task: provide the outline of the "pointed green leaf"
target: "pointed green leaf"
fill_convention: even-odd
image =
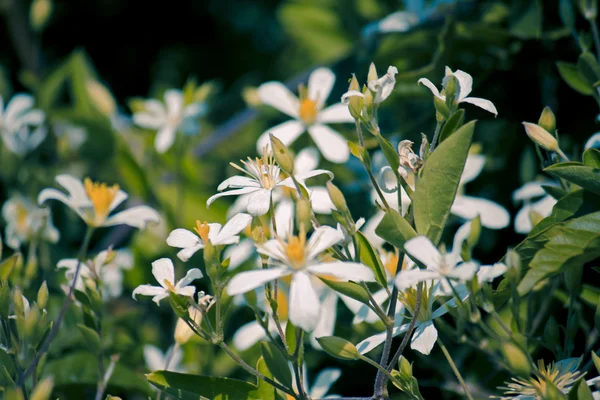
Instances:
[[[261,379],[257,379],[257,388],[249,394],[253,398],[267,400],[275,400],[275,388]],[[265,362],[263,357],[260,357],[257,362],[257,371],[269,378],[273,378],[272,374],[269,370]]]
[[[450,116],[444,125],[439,138],[440,143],[452,135],[458,129],[463,125],[465,113],[464,109],[458,109]]]
[[[380,259],[378,254],[375,250],[371,244],[362,232],[357,232],[356,236],[360,247],[360,258],[363,263],[372,269],[378,282],[382,285],[387,285],[387,279],[384,267]]]
[[[580,378],[570,390],[568,396],[568,400],[594,400],[594,397],[591,391],[586,382],[585,378]]]
[[[324,278],[320,278],[325,284],[335,291],[347,296],[360,302],[364,304],[369,304],[369,298],[368,294],[364,288],[358,284],[353,282],[346,282],[329,280]]]
[[[383,239],[397,248],[402,248],[406,241],[418,235],[417,234],[410,224],[396,210],[390,209],[385,214],[382,220],[375,230],[376,234]]]
[[[566,162],[555,164],[544,169],[544,171],[556,177],[561,178],[578,185],[587,190],[600,195],[600,168],[596,168],[576,162]]]
[[[101,347],[101,340],[97,332],[82,324],[78,324],[77,327],[80,331],[85,340],[90,347],[90,350],[97,354],[100,353]]]
[[[564,62],[557,62],[557,67],[560,75],[565,82],[573,89],[581,94],[589,96],[593,95],[593,88],[580,74],[578,70],[576,65]]]
[[[600,66],[599,66],[595,56],[590,52],[586,51],[580,55],[577,64],[577,68],[580,74],[588,84],[593,86],[596,81],[600,80]]]
[[[292,376],[289,368],[287,359],[277,346],[270,342],[262,341],[261,344],[261,354],[265,361],[268,368],[276,379],[284,385],[288,387],[292,387]]]

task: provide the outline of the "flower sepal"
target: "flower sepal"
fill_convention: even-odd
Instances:
[[[189,298],[185,296],[180,295],[172,291],[169,294],[169,303],[171,307],[177,316],[184,319],[189,316],[188,312]]]

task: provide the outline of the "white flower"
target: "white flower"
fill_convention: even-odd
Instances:
[[[399,11],[388,15],[382,19],[373,23],[368,24],[363,30],[363,35],[368,36],[379,33],[387,33],[406,32],[419,23],[419,17],[414,12],[404,11]]]
[[[546,193],[542,186],[544,182],[528,182],[514,192],[512,197],[514,202],[523,202],[524,204],[515,217],[515,232],[522,234],[527,234],[533,229],[533,225],[531,217],[532,214],[537,214],[539,217],[544,218],[550,215],[554,206],[558,201]],[[536,201],[531,201],[536,198],[540,199]]]
[[[452,72],[450,68],[446,66],[446,76],[454,75],[458,82],[459,86],[459,91],[457,101],[457,103],[469,103],[477,106],[497,116],[497,109],[491,101],[481,98],[467,97],[472,91],[473,80],[470,74],[460,70]],[[443,101],[447,101],[445,95],[439,92],[435,85],[427,78],[420,78],[417,83],[427,86],[434,95],[436,97]]]
[[[180,365],[183,360],[183,353],[178,345],[172,347],[164,354],[158,347],[151,345],[144,345],[143,348],[144,359],[147,367],[150,371],[166,370],[176,372],[182,372],[183,370]]]
[[[596,132],[598,133],[593,134],[587,141],[584,147],[585,150],[592,148],[600,149],[600,132]]]
[[[8,246],[15,250],[19,249],[22,243],[26,243],[38,238],[51,243],[55,243],[59,240],[60,234],[53,224],[49,210],[39,208],[27,199],[19,195],[13,195],[4,204],[2,208],[2,216],[6,222],[5,235],[5,239]]]
[[[370,269],[359,263],[337,261],[323,262],[317,258],[321,253],[343,240],[343,236],[341,232],[331,227],[323,226],[316,229],[307,243],[302,231],[298,237],[290,237],[286,242],[280,239],[268,241],[258,247],[258,251],[262,254],[271,257],[272,268],[242,272],[233,277],[227,287],[228,293],[233,296],[256,288],[270,281],[292,275],[290,291],[290,302],[289,319],[297,326],[309,332],[314,330],[318,323],[321,310],[320,300],[311,281],[311,275],[330,275],[343,280],[368,281],[374,280],[374,275]]]
[[[217,190],[222,191],[226,189],[231,189],[231,190],[216,194],[211,197],[207,200],[207,207],[217,199],[224,196],[251,194],[248,198],[246,211],[253,216],[260,216],[267,213],[271,204],[272,193],[275,189],[284,187],[295,189],[294,183],[290,177],[283,178],[280,168],[276,165],[273,157],[266,148],[263,148],[263,157],[252,160],[249,157],[247,161],[241,161],[243,168],[233,163],[231,165],[248,176],[241,176],[237,175],[229,178],[224,181],[218,186]],[[318,175],[327,174],[333,180],[333,174],[328,171],[320,169],[294,175],[299,182]]]
[[[15,154],[22,156],[37,148],[41,142],[45,139],[47,132],[46,127],[42,125],[46,116],[43,111],[37,109],[33,109],[34,101],[32,96],[25,94],[17,94],[9,102],[5,110],[2,97],[0,95],[0,133],[6,147]]]
[[[174,334],[174,339],[178,344],[182,345],[188,342],[195,334],[195,333],[190,327],[184,319],[178,318]],[[203,317],[202,312],[196,308],[191,305],[188,309],[188,314],[190,319],[196,323],[196,325],[200,325]],[[212,300],[212,296],[207,295],[199,300],[199,304],[202,301],[206,301],[210,302]]]
[[[207,242],[215,246],[221,246],[238,243],[239,239],[238,234],[248,226],[252,219],[251,215],[241,213],[236,215],[232,218],[223,226],[217,223],[202,223],[196,220],[196,226],[194,229],[197,233],[197,235],[186,229],[176,229],[171,232],[166,240],[168,245],[174,247],[183,249],[177,253],[179,259],[185,262],[194,254],[199,250],[204,248]]]
[[[413,259],[425,265],[426,269],[422,269],[402,270],[397,274],[395,284],[402,291],[421,282],[430,280],[435,282],[440,281],[440,288],[442,294],[449,295],[453,294],[449,285],[448,279],[463,283],[472,279],[477,270],[477,264],[473,262],[469,262],[461,263],[461,255],[462,245],[469,235],[470,229],[470,221],[459,229],[455,235],[452,252],[442,254],[426,236],[418,236],[409,240],[405,243],[404,248],[408,255]]]
[[[135,300],[137,294],[148,296],[153,296],[153,301],[158,305],[161,300],[169,296],[171,292],[182,296],[193,297],[196,292],[196,288],[189,284],[194,280],[204,277],[202,273],[199,269],[195,268],[188,271],[184,278],[175,283],[175,275],[173,263],[169,258],[162,258],[152,263],[152,273],[161,286],[143,285],[138,286],[131,295]]]
[[[79,149],[83,143],[87,140],[88,134],[85,128],[79,126],[73,125],[69,122],[60,120],[52,123],[53,131],[56,136],[59,140],[59,144],[64,148],[75,150]]]
[[[397,68],[393,66],[389,66],[386,74],[380,78],[375,80],[370,80],[368,83],[368,87],[374,93],[373,102],[378,104],[386,100],[393,91],[396,81],[395,76],[398,72]],[[342,104],[348,105],[350,101],[350,97],[356,96],[359,97],[364,98],[364,94],[362,92],[355,90],[350,90],[342,95],[341,100]],[[375,68],[374,64],[371,64],[371,69]]]
[[[503,275],[507,270],[507,266],[502,263],[495,263],[497,264],[486,266],[480,266],[479,270],[478,270],[476,275],[479,283],[489,283],[499,276]]]
[[[262,102],[275,108],[293,118],[264,132],[257,142],[257,148],[259,152],[270,142],[269,134],[270,132],[288,147],[302,132],[307,131],[325,158],[333,163],[345,163],[349,157],[349,151],[346,139],[336,131],[328,127],[325,123],[334,123],[355,122],[345,105],[338,103],[323,109],[325,102],[329,96],[335,81],[335,74],[328,68],[318,68],[312,72],[309,78],[307,89],[300,89],[300,99],[290,92],[285,85],[279,82],[267,82],[258,87],[258,96]]]
[[[83,291],[85,287],[84,279],[99,280],[103,286],[102,295],[105,300],[119,297],[122,294],[123,270],[130,270],[133,266],[133,255],[127,250],[105,250],[96,255],[93,259],[83,263],[75,285],[76,289]],[[62,259],[57,263],[57,267],[66,269],[66,275],[69,280],[73,280],[78,263],[78,259]]]
[[[428,355],[436,342],[438,334],[433,322],[433,320],[442,316],[448,312],[449,308],[456,307],[456,301],[453,299],[434,310],[433,305],[436,298],[434,293],[439,292],[439,284],[435,284],[430,281],[425,281],[421,299],[421,304],[418,315],[413,315],[416,309],[417,291],[414,287],[399,293],[399,299],[412,318],[416,318],[415,328],[411,340],[411,348],[424,354]],[[386,338],[386,332],[382,332],[366,339],[357,344],[356,347],[361,354],[366,354],[384,342]],[[395,324],[393,330],[393,338],[409,330],[410,322],[402,324],[404,318],[395,318]],[[468,295],[464,285],[459,285],[455,288],[459,294],[461,300],[464,300]]]
[[[42,204],[51,199],[57,200],[65,204],[75,212],[91,227],[104,227],[125,224],[143,230],[148,222],[160,222],[160,216],[155,210],[145,205],[135,206],[108,217],[114,209],[127,199],[128,195],[120,189],[118,185],[109,186],[104,183],[94,183],[87,177],[83,183],[72,175],[63,174],[56,177],[56,181],[67,190],[68,196],[56,189],[48,188],[41,191],[38,197],[38,203]]]
[[[198,133],[199,127],[196,120],[205,110],[204,105],[199,103],[184,104],[184,97],[181,91],[172,89],[166,91],[164,97],[164,104],[157,100],[153,99],[144,101],[145,110],[135,113],[133,117],[134,123],[144,128],[158,130],[155,140],[155,147],[158,153],[163,153],[171,147],[175,140],[177,131],[181,131],[185,134],[192,135]]]

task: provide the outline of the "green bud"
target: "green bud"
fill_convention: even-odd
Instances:
[[[530,139],[535,143],[546,150],[551,151],[556,151],[559,149],[557,140],[552,134],[545,129],[538,125],[533,123],[523,122],[526,132]]]
[[[449,116],[450,115],[450,111],[446,103],[438,97],[434,96],[433,99],[434,106],[436,110],[436,119],[438,122],[442,122],[446,120]]]
[[[13,291],[13,296],[14,314],[20,317],[24,315],[24,311],[25,309],[23,297],[22,293],[19,287],[15,287]]]
[[[531,364],[529,359],[527,355],[518,347],[510,342],[505,342],[507,343],[502,344],[501,350],[507,364],[512,372],[516,375],[522,377],[527,377],[531,374],[532,370]]]
[[[580,9],[584,17],[589,21],[593,21],[596,19],[597,15],[597,1],[599,0],[579,0],[579,3]]]
[[[449,109],[453,109],[457,103],[458,99],[460,95],[460,86],[457,79],[454,75],[447,75],[443,81],[444,91],[446,98],[446,104]]]
[[[376,67],[374,63],[371,63],[369,68],[367,80],[370,82],[370,81],[377,80],[379,79],[377,74]]]
[[[37,255],[33,254],[28,257],[28,258],[25,270],[25,277],[26,281],[29,281],[33,279],[37,274],[39,264],[38,262]]]
[[[272,134],[269,134],[271,143],[271,146],[275,159],[281,168],[288,174],[292,175],[294,171],[294,158],[290,150],[284,145],[282,141],[277,138]]]
[[[413,376],[412,364],[403,356],[401,356],[398,362],[400,373],[403,377],[405,379],[407,379]]]
[[[47,400],[50,398],[53,388],[53,379],[50,377],[39,382],[35,387],[31,395],[30,400]]]
[[[567,288],[571,293],[575,294],[580,292],[583,274],[583,264],[575,265],[569,267],[564,273],[565,283]]]
[[[349,111],[352,116],[355,120],[360,120],[362,110],[364,105],[364,101],[362,97],[358,96],[351,96],[347,98]],[[351,90],[360,92],[360,87],[359,83],[354,74],[353,73],[348,90],[351,91]]]
[[[0,263],[0,281],[7,281],[13,271],[18,265],[22,258],[20,253],[15,253],[10,257],[1,262]]]
[[[330,182],[327,182],[327,187],[328,193],[331,199],[337,210],[343,213],[347,212],[348,210],[345,198],[344,196],[337,186]]]
[[[554,132],[556,128],[556,118],[550,107],[545,107],[538,121],[538,125],[550,133]]]
[[[10,311],[10,289],[7,281],[0,281],[0,318],[8,319]]]
[[[355,346],[350,342],[342,338],[337,337],[333,336],[323,337],[317,338],[318,343],[320,344],[324,351],[332,356],[340,359],[349,360],[354,360],[359,358],[359,353]]]
[[[297,227],[304,227],[305,231],[311,226],[312,214],[312,210],[311,206],[310,201],[304,198],[299,198],[296,203],[296,217]]]
[[[505,275],[513,284],[517,284],[520,280],[521,276],[521,260],[519,255],[515,250],[511,250],[507,253],[506,258],[507,271]]]
[[[368,114],[370,115],[370,111],[372,108],[374,103],[374,99],[372,93],[368,89],[364,91],[364,106],[366,109]]]
[[[548,320],[545,326],[543,335],[544,343],[548,349],[555,353],[559,351],[560,347],[560,329],[555,319],[551,316]]]
[[[24,324],[25,332],[25,337],[33,337],[37,327],[40,320],[40,313],[39,309],[36,305],[32,305],[29,312],[25,317],[25,326]]]
[[[46,281],[44,281],[40,287],[40,288],[37,295],[37,304],[40,309],[45,309],[46,305],[47,305],[48,295],[48,290]]]
[[[47,24],[52,13],[53,9],[53,4],[52,0],[35,0],[31,3],[29,16],[30,18],[30,23],[34,30],[39,32],[43,30]]]

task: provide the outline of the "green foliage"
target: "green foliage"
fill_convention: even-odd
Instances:
[[[578,185],[585,189],[594,193],[600,195],[600,169],[596,167],[592,167],[576,162],[570,162],[568,163],[563,163],[555,164],[545,169],[546,172],[556,177],[561,178]]]
[[[376,234],[397,248],[402,248],[406,241],[417,235],[413,227],[396,211],[392,209],[386,211],[384,217],[376,229]]]

